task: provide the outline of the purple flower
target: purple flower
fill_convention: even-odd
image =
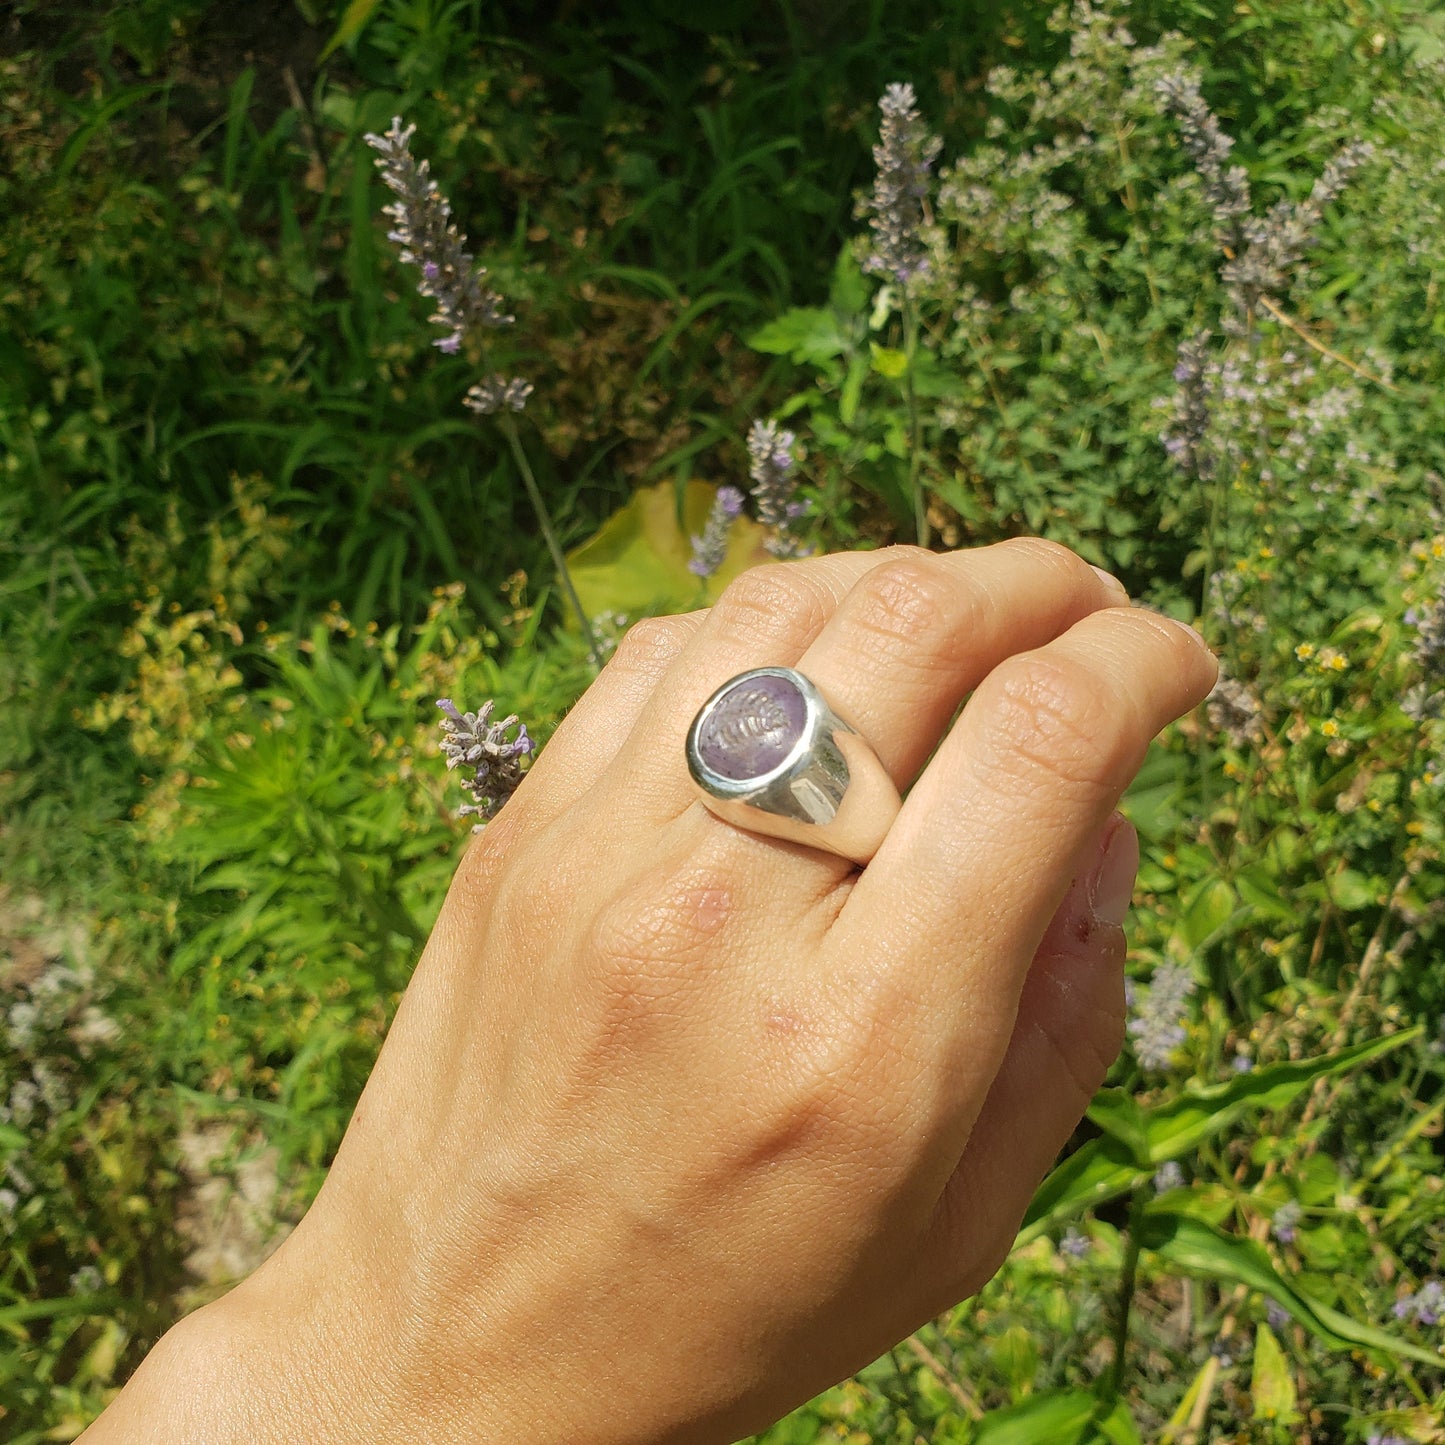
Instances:
[[[1419,1291],[1404,1296],[1392,1307],[1396,1319],[1412,1320],[1416,1323],[1427,1326],[1437,1325],[1445,1311],[1445,1286],[1438,1280],[1432,1279],[1423,1284]]]
[[[801,550],[796,540],[789,535],[788,524],[795,514],[792,510],[797,483],[793,473],[795,465],[793,450],[796,439],[794,433],[783,429],[774,421],[754,421],[749,433],[747,443],[750,460],[750,476],[754,483],[751,493],[758,503],[758,518],[771,533],[764,545],[773,556],[784,557],[798,556]]]
[[[1186,1180],[1181,1166],[1176,1160],[1170,1160],[1163,1163],[1153,1176],[1153,1186],[1157,1195],[1182,1187]]]
[[[1231,1062],[1231,1068],[1234,1073],[1243,1074],[1251,1072],[1254,1068],[1254,1062],[1250,1056],[1244,1053],[1237,1053]]]
[[[484,822],[493,818],[518,787],[524,775],[519,760],[536,752],[536,745],[514,714],[494,724],[490,720],[495,704],[490,698],[477,712],[461,713],[450,699],[439,699],[436,706],[443,711],[441,748],[450,770],[463,766],[472,772],[461,784],[474,800],[458,809],[461,816],[478,815]],[[508,739],[507,730],[517,725],[516,737]]]
[[[1277,1331],[1282,1329],[1293,1319],[1289,1311],[1272,1299],[1267,1302],[1266,1312],[1267,1320],[1270,1326]]]
[[[911,84],[889,84],[878,106],[881,113],[880,143],[872,149],[877,172],[871,195],[858,206],[858,216],[868,216],[873,242],[863,261],[864,272],[889,274],[901,287],[928,269],[927,252],[920,235],[931,185],[930,172],[942,143],[926,132],[917,109],[915,93]]]
[[[711,506],[704,533],[700,536],[692,536],[693,557],[687,565],[693,574],[704,579],[713,575],[723,563],[727,551],[728,539],[732,524],[742,512],[744,501],[743,493],[735,487],[723,486],[718,488]]]
[[[1300,1205],[1294,1201],[1288,1201],[1274,1212],[1271,1222],[1271,1230],[1276,1240],[1283,1244],[1288,1244],[1296,1240],[1297,1228],[1302,1213]]]
[[[420,268],[419,293],[436,303],[431,322],[449,329],[447,334],[432,343],[445,354],[456,355],[469,335],[511,324],[514,318],[505,313],[502,297],[484,283],[487,274],[466,250],[467,240],[451,219],[451,206],[429,174],[429,161],[417,161],[409,149],[416,126],[403,126],[398,116],[384,135],[367,133],[364,140],[379,153],[375,163],[396,199],[384,208],[384,213],[394,224],[387,237],[400,248],[401,262]],[[513,388],[502,404],[520,411],[531,387],[515,379],[503,385]]]
[[[1164,962],[1157,967],[1147,993],[1127,1027],[1134,1042],[1135,1052],[1141,1066],[1147,1071],[1163,1071],[1169,1067],[1173,1050],[1184,1041],[1186,1034],[1183,1022],[1188,1015],[1188,999],[1195,989],[1195,983],[1187,965]]]
[[[1067,1258],[1078,1260],[1085,1258],[1091,1250],[1091,1241],[1071,1225],[1059,1241],[1059,1252]]]

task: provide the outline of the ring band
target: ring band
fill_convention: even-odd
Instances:
[[[723,821],[753,832],[829,851],[863,866],[873,858],[902,806],[899,792],[867,740],[834,711],[811,680],[793,668],[765,667],[744,672],[724,683],[701,708],[688,731],[686,747],[688,768],[704,804]]]

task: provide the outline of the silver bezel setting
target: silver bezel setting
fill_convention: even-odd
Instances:
[[[832,711],[812,681],[794,669],[764,666],[732,677],[707,700],[692,723],[687,738],[687,761],[692,778],[706,794],[722,803],[745,805],[801,824],[824,825],[831,822],[840,808],[850,780],[850,767],[835,739],[838,734],[854,734],[854,730]],[[796,687],[804,701],[804,728],[786,757],[769,772],[747,779],[729,779],[710,769],[699,754],[699,737],[704,724],[725,696],[737,688],[758,677],[779,677]]]

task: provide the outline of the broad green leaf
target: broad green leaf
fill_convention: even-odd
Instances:
[[[850,349],[850,340],[840,324],[837,314],[831,308],[793,308],[752,334],[747,343],[752,349],[768,354],[786,355],[796,364],[813,364],[842,355]]]
[[[1018,1405],[991,1412],[980,1422],[974,1436],[974,1445],[1074,1445],[1082,1439],[1097,1406],[1097,1399],[1087,1391],[1069,1390],[1040,1395]]]
[[[1291,1312],[1294,1318],[1324,1344],[1341,1351],[1359,1347],[1385,1356],[1406,1357],[1422,1363],[1439,1366],[1440,1354],[1353,1319],[1313,1298],[1278,1272],[1266,1251],[1256,1241],[1220,1231],[1193,1217],[1155,1205],[1147,1207],[1139,1224],[1141,1245],[1186,1274],[1240,1284],[1271,1297]]]
[[[1260,1323],[1256,1329],[1251,1387],[1254,1419],[1293,1424],[1299,1420],[1296,1389],[1292,1371],[1276,1337],[1267,1323]]]
[[[666,481],[636,491],[628,503],[610,517],[594,536],[568,554],[568,563],[582,606],[590,617],[608,609],[632,617],[682,611],[710,603],[736,574],[769,558],[762,545],[766,530],[745,516],[734,522],[728,551],[720,571],[703,584],[686,566],[692,556],[691,536],[702,534],[716,489],[705,483],[691,480],[686,488],[684,526],[677,523],[674,484]]]
[[[1021,1248],[1062,1220],[1073,1218],[1087,1209],[1124,1193],[1146,1173],[1135,1163],[1132,1155],[1117,1140],[1107,1137],[1087,1142],[1049,1173],[1033,1198],[1014,1247]]]
[[[873,369],[887,378],[896,380],[904,375],[908,368],[908,359],[906,353],[898,349],[883,347],[875,343],[870,343],[871,360]]]
[[[1248,1108],[1272,1110],[1284,1107],[1317,1078],[1336,1075],[1386,1054],[1421,1035],[1421,1026],[1311,1059],[1270,1064],[1212,1085],[1190,1085],[1176,1098],[1147,1111],[1150,1159],[1155,1164],[1193,1152],[1200,1143],[1234,1123]]]
[[[1190,1085],[1177,1097],[1144,1112],[1148,1144],[1147,1166],[1139,1164],[1131,1150],[1112,1135],[1089,1141],[1049,1173],[1036,1193],[1014,1244],[1020,1248],[1057,1224],[1128,1190],[1161,1162],[1193,1153],[1202,1142],[1230,1127],[1249,1109],[1279,1109],[1290,1102],[1318,1077],[1339,1074],[1382,1055],[1418,1037],[1423,1029],[1418,1027],[1309,1060],[1280,1062],[1210,1085]]]
[[[1017,1398],[1032,1388],[1039,1364],[1039,1352],[1031,1334],[1021,1326],[1015,1325],[1003,1332],[989,1347],[989,1358],[999,1371],[1013,1396]]]
[[[349,44],[358,37],[380,4],[380,0],[350,0],[335,31],[319,56],[319,60],[324,60],[338,49]]]
[[[1093,1123],[1126,1149],[1137,1167],[1141,1169],[1148,1167],[1150,1163],[1146,1116],[1133,1095],[1121,1089],[1107,1088],[1099,1091],[1088,1108],[1087,1115]]]
[[[868,305],[870,291],[869,284],[858,263],[851,246],[845,245],[839,253],[830,285],[829,300],[835,311],[845,316],[862,316]]]

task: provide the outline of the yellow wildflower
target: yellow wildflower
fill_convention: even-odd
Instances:
[[[1314,656],[1316,649],[1312,643],[1303,643],[1295,648],[1295,654],[1298,660],[1305,661]]]
[[[1324,736],[1333,738],[1339,736],[1339,724],[1333,719],[1329,719],[1321,724],[1321,731]]]

